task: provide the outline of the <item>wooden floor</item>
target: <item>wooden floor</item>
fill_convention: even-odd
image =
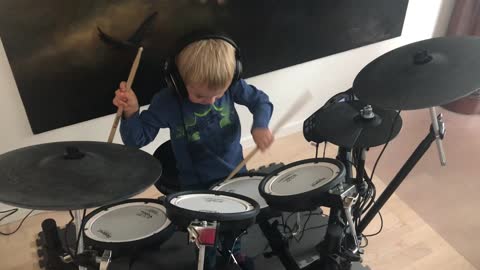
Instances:
[[[418,215],[395,195],[394,195],[382,211],[384,222],[384,228],[382,233],[375,237],[371,237],[364,258],[364,264],[375,270],[417,269],[458,270],[476,269],[460,254],[454,249]],[[69,219],[68,214],[60,212],[47,212],[29,218],[17,233],[8,237],[0,236],[0,270],[28,270],[39,269],[35,245],[35,236],[40,230],[40,223],[47,218],[54,218],[58,224],[65,224]],[[294,134],[277,140],[269,151],[255,156],[248,165],[249,168],[254,168],[274,162],[282,162],[287,163],[313,157],[315,148],[304,141],[302,134]],[[160,195],[155,189],[151,188],[137,197],[146,198]],[[367,230],[366,233],[372,233],[377,231],[379,223],[376,219]],[[6,232],[16,227],[19,223],[13,223],[0,227],[1,232]],[[335,149],[330,146],[327,150],[327,156],[334,157]],[[376,181],[377,189],[382,190],[384,186],[380,181]]]
[[[480,234],[472,233],[480,230],[480,216],[472,213],[477,213],[480,205],[480,197],[477,193],[480,189],[480,183],[479,179],[480,171],[478,164],[480,164],[480,141],[478,137],[480,130],[480,115],[460,115],[440,108],[436,111],[443,114],[447,130],[443,142],[448,164],[444,167],[440,166],[437,150],[435,144],[427,151],[397,191],[397,195],[412,208],[433,228],[438,232],[475,267],[480,268],[479,246],[472,243],[480,243]],[[376,175],[382,180],[389,180],[393,178],[400,168],[427,133],[431,122],[428,109],[402,112],[403,126],[398,136],[388,146],[376,171]],[[367,166],[372,167],[377,156],[380,151],[380,147],[370,149],[367,158]]]

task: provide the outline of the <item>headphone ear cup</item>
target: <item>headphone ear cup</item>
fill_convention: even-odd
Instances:
[[[184,99],[188,98],[188,91],[187,93],[186,87],[176,66],[175,64],[173,67],[172,73],[172,78],[175,84],[175,90],[180,94],[181,98],[185,98]]]
[[[235,70],[233,78],[233,82],[235,82],[241,79],[242,78],[243,68],[242,61],[241,63],[240,59],[237,59],[236,62]]]
[[[164,79],[166,83],[168,88],[172,89],[182,98],[187,98],[188,96],[185,86],[176,66],[172,60],[170,59],[165,62],[164,71]]]
[[[167,59],[164,64],[163,73],[164,80],[168,88],[172,89],[176,91],[177,91],[175,84],[173,81],[172,72],[171,62],[170,59]]]

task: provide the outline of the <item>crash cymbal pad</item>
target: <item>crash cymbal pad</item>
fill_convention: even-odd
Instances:
[[[365,66],[356,77],[353,84],[353,93],[362,101],[385,109],[396,110],[409,110],[426,108],[445,104],[466,96],[480,88],[480,80],[478,74],[480,67],[480,37],[442,37],[420,41],[403,46],[386,53]]]
[[[150,186],[161,176],[162,168],[160,162],[149,154],[138,149],[117,144],[81,141],[59,142],[35,145],[19,149],[0,155],[0,202],[24,208],[46,210],[72,210],[96,207],[126,199],[141,192]]]

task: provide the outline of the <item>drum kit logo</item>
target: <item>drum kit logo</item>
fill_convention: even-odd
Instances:
[[[224,202],[224,200],[220,198],[214,198],[210,197],[208,198],[204,198],[204,201],[208,203],[218,203],[220,204]]]
[[[324,177],[322,177],[312,183],[311,186],[314,187],[318,185],[328,179]]]
[[[289,183],[296,178],[297,178],[298,175],[295,173],[291,173],[293,174],[289,174],[284,177],[283,177],[279,180],[277,181],[280,183]]]
[[[106,239],[110,239],[112,237],[111,233],[105,230],[101,229],[97,230],[97,232],[104,236]]]
[[[146,219],[150,219],[154,217],[153,216],[151,213],[149,213],[148,209],[147,211],[143,210],[140,210],[136,215],[136,216],[141,217]]]

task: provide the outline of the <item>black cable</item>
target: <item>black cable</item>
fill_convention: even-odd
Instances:
[[[396,115],[393,121],[392,126],[390,130],[390,135],[389,133],[388,139],[386,143],[382,149],[375,163],[371,174],[370,179],[373,180],[374,173],[379,162],[390,141],[392,136],[393,136],[393,132],[395,127],[395,124],[401,112],[401,110],[399,110]]]
[[[353,205],[352,209],[353,221],[356,228],[358,225],[361,214],[361,208],[364,204],[366,199],[364,198],[368,198],[369,190],[370,186],[368,186],[364,193],[360,196],[359,197],[355,204]],[[358,164],[358,150],[354,149],[352,154],[353,162],[352,164]],[[357,173],[356,178],[358,177],[358,168],[354,166],[356,170]],[[365,180],[365,173],[364,176],[362,180]],[[367,180],[367,185],[368,185],[368,181]],[[366,196],[363,195],[368,195]]]
[[[316,146],[315,157],[317,160],[318,156],[319,143],[316,143]]]
[[[314,216],[320,216],[329,217],[323,213],[315,213],[313,211],[311,215]],[[306,214],[303,216],[307,216],[310,214]]]
[[[291,227],[287,225],[278,224],[277,226],[282,226],[283,228],[283,233],[286,234],[287,234],[287,230],[288,228],[288,233],[291,234],[293,233],[293,231]]]
[[[367,189],[367,194],[366,198],[360,206],[360,212],[358,213],[362,214],[366,212],[365,211],[369,209],[373,203],[376,197],[376,188],[374,184],[371,180],[366,173],[366,171],[364,171],[364,179],[368,186]]]
[[[367,247],[369,243],[368,238],[364,235],[362,234],[363,237],[361,237],[365,240],[365,244],[364,245],[360,245],[360,248],[366,248]]]
[[[365,171],[364,173],[364,178],[368,186],[366,199],[363,200],[359,208],[355,209],[356,211],[354,217],[355,215],[355,223],[357,227],[359,223],[362,215],[368,211],[373,205],[375,201],[376,197],[376,189],[375,185],[371,180],[366,173]]]
[[[85,210],[84,208],[82,217],[81,221],[81,224],[78,233],[76,241],[76,244],[75,255],[78,255],[79,244],[80,240],[79,242],[85,223],[86,209]]]
[[[12,210],[8,210],[7,212],[11,212],[7,214],[1,218],[0,217],[0,222],[1,222],[8,217],[12,215],[18,211],[18,209],[10,209]]]
[[[287,228],[290,235],[293,231],[293,230],[287,223],[288,219],[295,213],[292,213],[288,216],[286,220],[285,219],[283,214],[283,212],[281,216],[282,224],[278,224],[277,226],[282,226],[283,228],[283,234],[286,234]]]
[[[324,143],[323,158],[325,158],[326,154],[327,142],[326,140]]]
[[[308,228],[307,228],[303,231],[307,231],[316,229],[323,228],[327,226],[328,226],[328,224],[324,224],[322,225],[316,226]]]
[[[66,248],[67,253],[71,256],[74,261],[75,256],[78,255],[79,240],[84,226],[86,211],[84,208],[82,220],[76,240],[74,245],[74,251],[75,255],[73,254],[69,244],[68,241],[68,232],[71,225],[72,225],[75,218],[74,217],[72,210],[69,210],[70,217],[71,217],[70,221],[66,224],[64,233]]]
[[[375,236],[379,234],[380,234],[383,229],[383,218],[380,212],[378,212],[378,214],[380,218],[380,222],[381,222],[379,230],[376,233],[368,235],[363,235],[366,237],[370,237]]]
[[[18,226],[14,231],[7,233],[0,232],[0,235],[5,236],[7,236],[12,235],[18,231],[24,222],[34,211],[35,210],[31,210],[22,220]],[[12,214],[8,214],[8,215],[2,218],[2,220],[8,216]],[[16,212],[11,212],[13,213],[17,212],[15,211]]]
[[[283,228],[283,232],[286,233],[286,229],[288,229],[289,233],[293,233],[293,229],[288,225],[284,219],[283,213],[281,216],[282,224],[278,224],[278,226],[282,226]],[[305,214],[303,215],[308,217],[311,216],[326,216],[324,217],[328,216],[323,213],[319,212],[310,211],[308,214]],[[291,213],[287,218],[287,220],[296,213],[294,212],[295,213]],[[304,227],[305,228],[306,224]]]
[[[301,235],[298,239],[296,238],[294,239],[298,242],[300,242],[304,236],[306,226],[312,215],[312,211],[310,211],[308,216],[305,222],[304,223]]]
[[[232,258],[230,257],[234,257],[233,250],[238,240],[240,240],[242,236],[245,236],[243,235],[247,234],[247,230],[245,230],[239,234],[235,239],[233,242],[232,247],[231,246],[230,250],[226,250],[228,251],[230,256],[229,257],[229,263]]]
[[[65,249],[67,253],[71,257],[73,265],[79,266],[78,262],[76,260],[76,255],[78,255],[78,250],[80,235],[83,229],[85,220],[86,210],[84,208],[82,220],[77,237],[75,244],[75,251],[74,249],[75,256],[72,252],[72,250],[70,246],[68,238],[69,237],[68,233],[69,229],[73,223],[75,218],[74,217],[72,210],[68,211],[70,215],[71,219],[69,221],[65,226],[64,235],[65,245]]]
[[[346,160],[347,162],[355,168],[356,171],[357,169],[357,164],[356,164],[353,162],[349,160]]]
[[[9,212],[13,212],[11,211],[16,212],[20,209],[16,208],[14,208],[12,209],[1,211],[0,210],[0,214],[6,213]]]
[[[292,232],[297,231],[300,229],[301,229],[301,223],[300,225],[298,221],[299,220],[295,221],[295,223],[293,227]],[[298,216],[297,217],[298,219]]]
[[[368,186],[366,199],[362,201],[359,209],[354,209],[356,210],[355,214],[355,223],[358,224],[361,218],[361,215],[365,213],[374,204],[376,196],[376,188],[373,182],[373,178],[378,164],[385,151],[391,140],[395,126],[395,123],[400,115],[401,111],[400,109],[395,116],[393,120],[389,135],[387,140],[375,162],[370,177],[364,172],[366,183],[367,181]],[[383,220],[382,223],[383,225]]]
[[[366,198],[368,198],[369,190],[367,190],[367,196],[365,196],[365,199],[363,196],[359,197],[359,198],[356,204],[354,205],[353,210],[353,220],[356,228],[357,228],[360,221],[361,214],[362,208],[365,204]]]
[[[292,216],[295,214],[296,214],[296,212],[292,212],[292,213],[288,215],[285,221],[285,224],[288,224],[288,221],[291,217]]]
[[[268,249],[270,246],[270,245],[271,244],[267,243],[262,251],[263,252],[261,252],[257,254],[252,257],[254,259],[258,258],[259,256],[265,254],[265,253]]]
[[[70,255],[73,260],[74,258],[74,256],[70,248],[68,237],[68,230],[71,225],[72,224],[74,220],[74,216],[71,210],[69,210],[69,213],[71,218],[69,222],[65,225],[64,236],[65,242],[65,246],[66,252]]]
[[[376,188],[374,184],[373,185],[373,181],[371,184],[370,182],[372,193],[370,197],[371,198],[367,205],[363,208],[362,209],[361,214],[363,214],[367,212],[373,205],[375,201],[376,197]]]

